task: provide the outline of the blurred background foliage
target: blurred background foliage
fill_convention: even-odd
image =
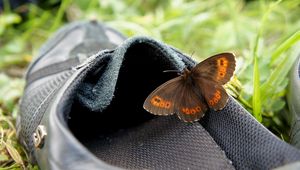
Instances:
[[[160,40],[177,48],[199,61],[211,55],[226,51],[234,52],[237,57],[236,77],[226,86],[229,91],[244,107],[277,136],[288,142],[289,126],[288,108],[286,101],[286,96],[288,81],[287,75],[298,54],[300,54],[300,0],[285,0],[280,1],[262,0],[167,0],[163,1],[157,0],[48,0],[15,1],[11,0],[0,0],[0,132],[0,168],[9,169],[38,169],[29,164],[27,157],[22,148],[17,143],[14,124],[18,108],[17,105],[25,83],[22,77],[28,65],[36,55],[42,44],[60,27],[69,22],[80,20],[99,20],[116,29],[129,37],[136,35],[147,35]]]

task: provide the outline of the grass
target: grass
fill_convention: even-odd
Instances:
[[[123,1],[111,0],[87,0],[65,0],[61,2],[57,0],[41,2],[39,5],[27,4],[12,10],[7,2],[4,9],[0,14],[0,131],[0,169],[37,169],[37,167],[29,164],[27,156],[21,146],[17,143],[15,126],[15,121],[18,109],[18,100],[22,94],[24,83],[22,76],[28,64],[37,53],[42,43],[58,28],[66,23],[78,20],[97,19],[104,22],[128,36],[141,35],[147,35],[165,42],[179,49],[189,55],[193,54],[193,57],[199,61],[209,56],[220,52],[231,51],[237,55],[237,64],[236,75],[226,87],[233,96],[260,122],[283,140],[288,141],[289,124],[288,119],[288,109],[286,101],[286,96],[288,81],[287,75],[300,51],[300,4],[300,0],[278,1],[271,1],[213,0],[207,1],[185,0],[173,0],[163,1],[155,0],[141,1],[127,0]]]

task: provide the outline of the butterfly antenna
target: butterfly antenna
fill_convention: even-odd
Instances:
[[[191,55],[192,57],[195,53],[195,51],[192,51]]]
[[[163,73],[178,73],[176,74],[181,75],[181,71],[177,70],[164,70]]]

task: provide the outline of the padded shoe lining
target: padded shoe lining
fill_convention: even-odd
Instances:
[[[113,99],[108,107],[102,112],[94,112],[83,106],[77,101],[73,104],[68,124],[74,136],[96,156],[110,164],[120,167],[130,169],[205,169],[209,168],[218,169],[233,169],[233,167],[223,152],[200,124],[198,123],[189,124],[181,122],[175,115],[165,117],[152,115],[143,109],[143,103],[145,99],[157,86],[170,79],[177,76],[176,73],[163,73],[164,70],[176,69],[177,68],[169,63],[163,53],[145,43],[132,45],[127,51],[119,75]],[[86,81],[93,84],[93,79],[99,79],[99,74],[92,73]]]

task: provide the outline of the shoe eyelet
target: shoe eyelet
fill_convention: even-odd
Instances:
[[[42,148],[44,144],[45,138],[47,136],[46,127],[42,125],[39,125],[36,130],[34,134],[33,132],[33,138],[34,144],[36,148]]]

